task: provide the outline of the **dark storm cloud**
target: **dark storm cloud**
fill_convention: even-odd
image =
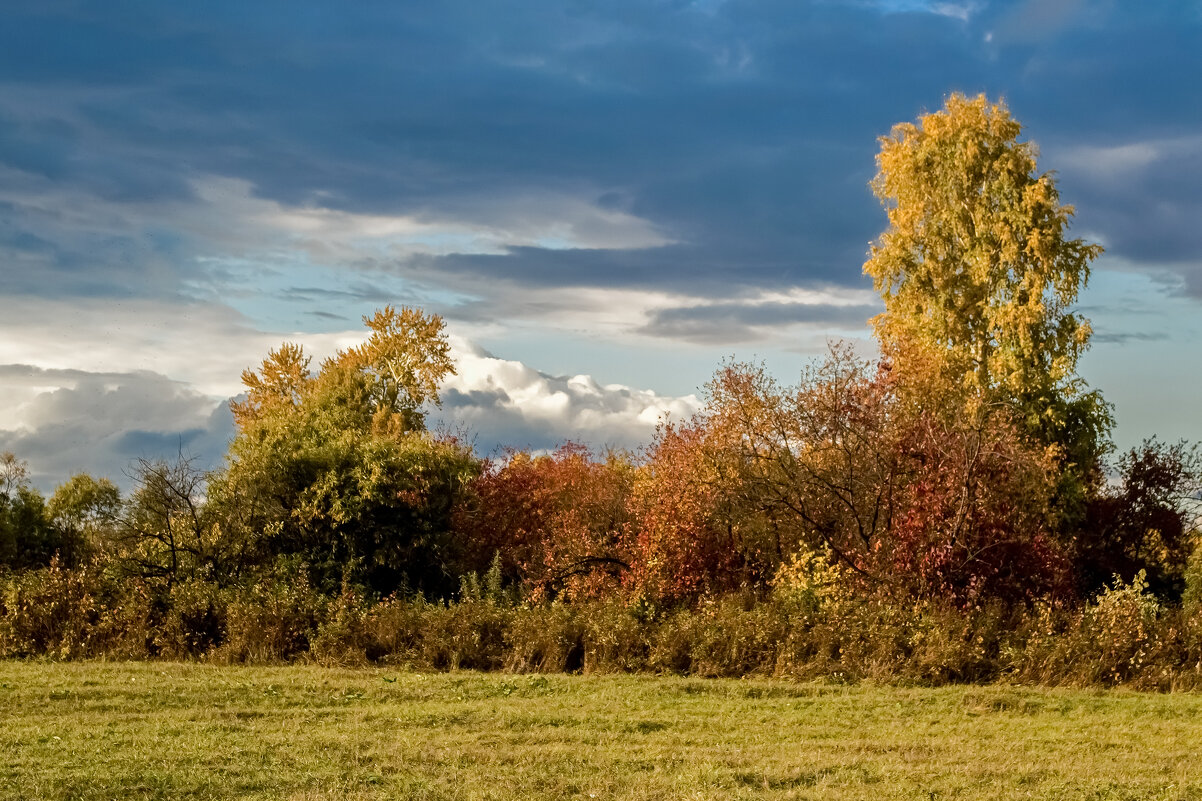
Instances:
[[[1061,183],[1063,191],[1071,191],[1078,212],[1075,228],[1103,240],[1109,254],[1183,280],[1186,292],[1202,298],[1202,225],[1196,224],[1202,217],[1202,131],[1190,137],[1156,138],[1066,150]]]
[[[1031,1],[1012,6],[999,3],[997,15],[986,14],[980,25],[994,29],[995,84],[1007,95],[1013,113],[1024,122],[1029,136],[1042,145],[1041,169],[1058,170],[1062,199],[1076,207],[1075,233],[1087,232],[1107,244],[1107,255],[1157,274],[1170,270],[1187,289],[1202,298],[1202,228],[1194,223],[1202,212],[1202,93],[1202,12],[1193,4],[1060,0],[1048,3]],[[1132,160],[1132,151],[1145,157]]]
[[[0,35],[0,167],[29,185],[5,197],[15,208],[0,236],[0,260],[33,265],[48,281],[27,280],[22,291],[161,294],[186,289],[199,258],[225,246],[159,223],[138,225],[138,204],[178,204],[183,215],[202,175],[244,179],[259,197],[357,212],[448,219],[470,207],[482,225],[514,195],[576,196],[644,219],[677,244],[653,250],[567,251],[512,247],[502,256],[455,255],[409,263],[434,285],[444,272],[536,286],[650,286],[722,298],[764,286],[865,285],[859,266],[884,217],[866,188],[878,135],[956,90],[1006,95],[1035,138],[1057,144],[1104,144],[1195,133],[1202,127],[1200,15],[1183,8],[1099,2],[988,3],[964,20],[933,12],[884,13],[896,4],[755,1],[650,3],[206,3],[202,11],[187,4],[54,2],[7,10]],[[1192,188],[1202,177],[1196,158],[1142,173],[1117,196],[1066,170],[1066,199],[1077,203],[1083,226],[1114,228],[1112,251],[1137,263],[1183,259],[1199,247]],[[129,211],[123,228],[78,230],[79,216],[48,218],[31,197],[51,187]]]
[[[882,43],[897,51],[911,34],[930,38],[953,23],[923,14],[898,27],[891,40],[872,33],[873,12],[833,6],[721,5],[710,15],[681,4],[583,4],[567,9],[440,4],[423,9],[383,5],[316,6],[215,4],[198,16],[165,4],[126,4],[123,13],[87,3],[43,7],[9,15],[0,38],[0,69],[19,90],[0,95],[0,111],[13,120],[0,144],[0,164],[111,203],[186,201],[192,176],[211,174],[247,179],[261,196],[289,203],[307,203],[319,194],[324,204],[349,211],[445,215],[480,197],[537,191],[584,194],[602,205],[615,194],[626,196],[628,209],[698,249],[671,254],[689,260],[697,251],[722,255],[696,261],[693,275],[705,285],[830,280],[859,283],[858,261],[873,230],[872,203],[865,190],[876,124],[870,104],[848,101],[872,74]],[[70,268],[80,254],[90,254],[94,268],[122,276],[122,264],[196,255],[204,243],[188,243],[175,254],[163,254],[137,230],[130,230],[124,248],[73,244],[61,230],[43,264],[77,280],[60,282],[67,289],[93,290]],[[607,283],[610,263],[585,261],[549,275],[517,262],[494,265],[507,277],[549,277],[554,284]],[[853,141],[831,119],[840,117],[863,123]],[[928,75],[927,88],[937,97],[943,82]],[[661,282],[688,270],[674,263]]]

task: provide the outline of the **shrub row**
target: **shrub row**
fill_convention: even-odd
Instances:
[[[1202,606],[1163,607],[1149,594],[1140,580],[1108,589],[1093,603],[1077,609],[1047,605],[1007,610],[1000,606],[957,609],[930,602],[902,605],[880,598],[776,595],[768,598],[731,596],[705,601],[692,608],[661,611],[621,600],[572,604],[518,605],[479,595],[451,604],[395,597],[372,603],[351,586],[332,598],[318,593],[299,575],[271,575],[233,591],[195,580],[157,589],[143,582],[119,581],[97,568],[67,570],[54,563],[47,569],[19,574],[0,583],[0,657],[206,660],[225,663],[270,663],[300,660],[349,665],[376,663],[421,670],[467,669],[522,672],[662,672],[712,677],[767,676],[855,682],[863,680],[929,684],[1004,681],[1058,685],[1117,685],[1160,690],[1202,688]]]

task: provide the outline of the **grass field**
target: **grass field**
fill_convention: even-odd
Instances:
[[[253,668],[153,663],[0,663],[0,799],[212,798],[313,799],[511,799],[556,798],[641,799],[1001,799],[1202,799],[1202,696],[1059,691],[998,687],[915,689],[621,676],[422,674],[300,666]]]

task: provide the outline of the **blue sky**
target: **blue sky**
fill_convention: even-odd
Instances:
[[[133,458],[186,449],[215,464],[232,429],[223,403],[238,390],[238,374],[285,338],[325,355],[356,340],[361,316],[386,303],[419,305],[446,317],[460,357],[460,376],[447,386],[443,418],[468,427],[485,453],[500,443],[543,449],[569,436],[599,445],[646,443],[661,415],[688,415],[722,357],[759,358],[786,381],[835,338],[853,339],[870,352],[866,321],[880,307],[860,268],[885,216],[868,189],[879,136],[958,91],[1004,97],[1077,213],[1072,232],[1107,246],[1080,304],[1097,334],[1081,370],[1116,406],[1121,447],[1147,437],[1202,439],[1199,315],[1202,291],[1202,3],[1065,0],[1010,2],[737,1],[229,3],[72,2],[5,3],[0,40],[0,448],[16,451],[46,487],[79,469],[115,476]]]

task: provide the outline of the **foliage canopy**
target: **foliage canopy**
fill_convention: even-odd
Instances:
[[[454,440],[436,438],[426,433],[423,406],[438,402],[438,384],[454,371],[442,318],[410,308],[388,306],[363,320],[371,333],[366,342],[326,360],[315,375],[301,346],[286,343],[269,354],[258,371],[243,372],[246,399],[231,404],[239,432],[230,449],[229,467],[213,487],[213,498],[227,509],[226,535],[247,544],[242,550],[260,551],[259,561],[273,554],[293,554],[307,561],[321,585],[336,584],[347,570],[377,591],[388,593],[401,587],[439,591],[455,583],[447,568],[451,511],[460,486],[476,471],[471,454]]]
[[[1066,234],[1074,208],[1061,203],[1052,173],[1038,173],[1036,146],[1018,139],[1022,129],[1004,103],[952,94],[942,110],[921,116],[917,123],[900,123],[882,139],[873,189],[886,208],[890,226],[873,245],[864,268],[885,301],[885,312],[872,321],[883,350],[905,371],[911,355],[927,350],[938,356],[947,375],[958,377],[980,398],[1010,402],[1024,426],[1044,444],[1061,444],[1069,458],[1092,458],[1088,445],[1104,438],[1110,423],[1109,410],[1096,393],[1087,392],[1075,369],[1092,333],[1088,322],[1071,310],[1102,247]]]

